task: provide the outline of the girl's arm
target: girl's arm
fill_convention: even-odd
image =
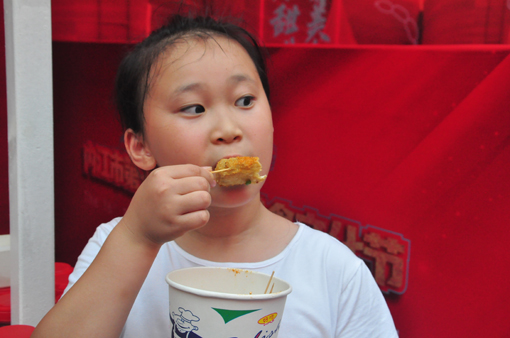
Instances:
[[[39,324],[31,337],[119,337],[130,310],[156,256],[159,249],[158,245],[149,246],[144,243],[137,243],[136,238],[121,221],[112,231],[93,262],[84,274],[45,317]]]
[[[215,184],[212,176],[206,169],[190,165],[159,168],[150,174],[137,191],[124,217],[111,232],[93,262],[75,284],[42,320],[31,337],[119,337],[132,306],[143,283],[162,244],[178,237],[188,231],[202,226],[207,223],[209,215],[206,209],[210,203],[209,187]]]

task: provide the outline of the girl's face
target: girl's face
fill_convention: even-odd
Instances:
[[[185,39],[177,43],[165,54],[160,58],[153,76],[152,85],[144,106],[145,126],[144,143],[159,166],[182,164],[191,164],[214,167],[219,160],[226,157],[241,156],[258,156],[263,167],[262,174],[267,174],[271,162],[273,141],[273,127],[270,107],[261,82],[253,62],[243,47],[236,42],[220,36],[206,39]],[[262,184],[226,188],[216,187],[211,190],[213,206],[232,206],[241,205],[259,192]]]

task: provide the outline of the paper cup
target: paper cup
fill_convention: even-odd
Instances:
[[[265,291],[271,276],[266,274],[247,270],[213,267],[198,267],[176,270],[166,275],[166,280],[169,285],[169,313],[174,337],[233,338],[250,338],[277,337],[287,296],[292,290],[288,283],[274,276],[265,295]]]

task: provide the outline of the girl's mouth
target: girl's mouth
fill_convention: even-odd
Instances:
[[[241,157],[241,155],[237,154],[233,155],[228,155],[223,157],[219,160],[213,165],[213,171],[217,166],[218,164],[221,160],[235,157]]]

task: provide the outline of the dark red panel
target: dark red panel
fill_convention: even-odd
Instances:
[[[408,288],[402,295],[386,297],[402,337],[505,336],[510,327],[504,318],[510,313],[510,295],[505,288],[509,277],[510,257],[507,253],[506,228],[510,221],[510,117],[508,113],[508,89],[510,85],[510,50],[478,46],[469,48],[407,48],[299,49],[283,48],[273,52],[273,107],[276,153],[274,167],[263,189],[268,199],[281,198],[304,211],[313,209],[317,219],[333,221],[337,216],[399,234],[410,241]]]
[[[508,1],[504,0],[450,0],[446,1],[442,0],[425,0],[424,4],[423,19],[423,44],[496,44],[503,43],[508,44],[510,41],[510,5]]]

